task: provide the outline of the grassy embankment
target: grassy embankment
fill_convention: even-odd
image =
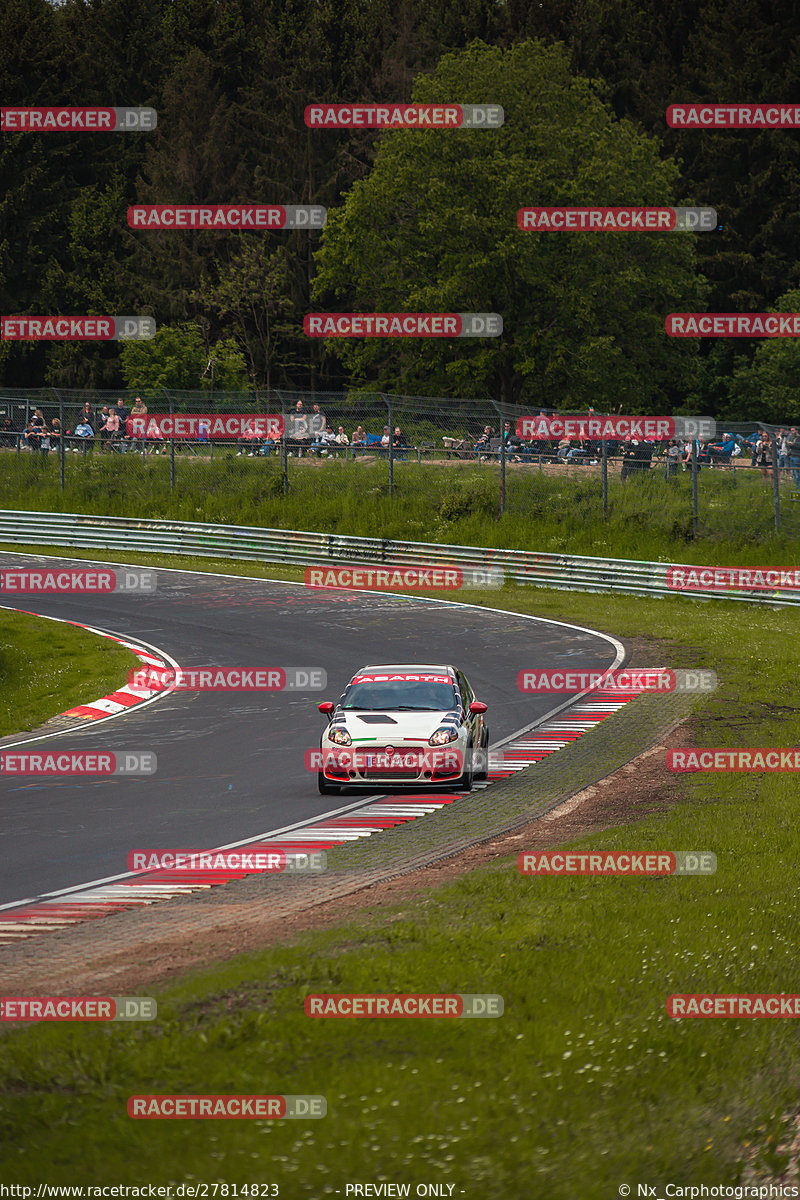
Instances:
[[[563,468],[563,475],[539,472],[535,466],[509,468],[507,513],[498,521],[499,473],[496,465],[396,463],[394,496],[389,496],[387,463],[290,460],[291,491],[284,497],[278,459],[227,458],[199,461],[182,456],[176,461],[176,489],[170,493],[168,460],[106,455],[68,459],[65,492],[60,491],[57,460],[5,455],[0,460],[0,507],[302,529],[344,534],[624,558],[730,564],[768,563],[784,565],[796,561],[800,529],[800,503],[790,501],[791,482],[782,481],[782,532],[774,534],[771,486],[755,471],[703,471],[700,477],[699,538],[692,537],[690,478],[687,473],[667,482],[661,470],[622,483],[617,476],[609,479],[609,516],[603,518],[599,468]]]

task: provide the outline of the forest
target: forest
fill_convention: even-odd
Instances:
[[[800,130],[675,130],[665,123],[668,105],[696,101],[788,102],[799,96],[800,18],[798,6],[764,0],[553,0],[545,4],[507,0],[216,0],[65,0],[5,0],[0,9],[0,98],[4,106],[152,106],[159,118],[152,132],[4,132],[0,137],[0,313],[21,314],[140,314],[154,317],[159,331],[152,343],[0,342],[0,387],[207,387],[212,362],[215,389],[384,390],[402,394],[493,398],[514,404],[651,413],[695,412],[734,419],[797,420],[798,355],[794,339],[670,339],[663,322],[671,311],[754,312],[800,310],[797,245],[800,228]],[[515,216],[523,205],[698,205],[715,208],[719,226],[705,233],[558,234],[520,231]],[[314,312],[499,312],[505,321],[501,339],[331,341],[305,337],[302,318]],[[309,103],[351,101],[495,103],[506,112],[501,128],[478,130],[311,129],[303,121]],[[131,229],[125,216],[131,204],[206,203],[320,204],[328,210],[325,229],[215,231]]]

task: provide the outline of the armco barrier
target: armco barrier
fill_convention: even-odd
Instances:
[[[690,564],[674,564],[618,559],[606,559],[524,551],[333,535],[302,531],[75,514],[1,510],[0,515],[0,543],[20,545],[28,549],[37,545],[73,547],[157,554],[181,554],[300,565],[375,564],[420,566],[447,565],[482,569],[501,568],[509,580],[519,584],[566,590],[613,592],[659,597],[682,594],[709,599],[724,599],[771,606],[800,605],[800,593],[785,589],[767,592],[720,591],[699,593],[678,593],[667,585],[668,572],[673,565],[690,569]]]

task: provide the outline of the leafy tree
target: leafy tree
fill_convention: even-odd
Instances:
[[[660,160],[657,142],[638,133],[628,121],[616,121],[593,83],[571,75],[565,49],[526,41],[506,51],[480,43],[444,58],[432,76],[418,79],[414,101],[444,101],[453,97],[501,103],[506,123],[496,131],[396,131],[383,137],[372,173],[352,187],[340,209],[330,215],[318,254],[314,298],[349,311],[496,311],[504,315],[505,331],[501,339],[429,340],[423,344],[398,338],[330,342],[349,370],[387,390],[408,391],[412,383],[475,397],[489,393],[510,403],[521,399],[573,408],[614,403],[649,412],[679,400],[689,380],[697,346],[669,342],[662,327],[665,313],[698,305],[704,292],[695,269],[693,234],[523,233],[517,227],[517,209],[531,204],[675,204],[679,170],[672,162]]]
[[[211,386],[211,376],[206,371],[210,358],[214,358],[214,389],[244,390],[247,384],[246,362],[242,353],[232,338],[221,339],[210,351],[206,349],[200,329],[194,324],[187,322],[172,326],[162,326],[151,340],[125,342],[121,352],[122,370],[126,388],[145,389],[171,388],[188,390]]]
[[[731,420],[759,420],[769,423],[800,422],[800,342],[791,336],[760,340],[751,362],[739,364],[733,376],[730,405],[724,415]],[[793,289],[780,298],[774,312],[800,312],[800,289]]]

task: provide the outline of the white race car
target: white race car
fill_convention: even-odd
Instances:
[[[467,678],[454,666],[368,665],[356,672],[336,705],[329,701],[318,704],[330,721],[321,739],[321,767],[317,777],[321,794],[337,793],[342,786],[444,786],[470,792],[474,779],[487,779],[489,732],[484,716],[488,705],[476,699]]]

